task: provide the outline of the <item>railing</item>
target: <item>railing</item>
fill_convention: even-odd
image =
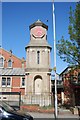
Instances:
[[[25,104],[30,104],[37,105],[35,104],[42,106],[48,106],[52,104],[52,100],[53,94],[52,93],[48,93],[44,92],[46,93],[26,93],[25,97],[23,94],[21,97],[22,102],[20,103]]]

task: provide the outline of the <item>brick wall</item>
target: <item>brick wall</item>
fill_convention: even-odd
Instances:
[[[24,67],[25,69],[26,65],[26,60],[25,62],[24,58],[21,59],[17,57],[10,52],[5,50],[2,48],[0,48],[0,55],[2,55],[4,59],[4,68],[8,68],[8,60],[11,59],[12,61],[12,68],[23,68]],[[10,77],[12,78],[12,82],[11,87],[7,89],[7,87],[3,88],[6,90],[4,91],[10,92],[8,91],[15,92],[22,92],[20,93],[24,95],[25,93],[25,87],[24,89],[21,85],[21,76],[15,76],[17,75],[13,76],[9,76]],[[1,80],[0,83],[1,85]],[[23,64],[24,64],[24,65],[23,66]],[[8,76],[7,76],[7,77],[8,77]]]
[[[73,83],[74,81],[78,81],[78,74],[80,71],[80,69],[74,69],[65,74],[63,76],[64,90],[64,103],[67,105],[73,106],[75,103],[74,104],[75,100],[74,101],[75,97],[75,93],[73,92],[75,92],[75,88],[77,87],[78,89],[78,83],[77,86],[75,86]],[[73,78],[71,80],[71,76],[72,74]]]
[[[17,76],[13,76],[12,81],[12,87],[11,91],[14,92],[21,92],[22,95],[26,94],[25,93],[25,87],[24,89],[21,85],[21,77]]]
[[[0,48],[0,53],[4,58],[4,68],[7,68],[8,66],[8,60],[11,59],[12,61],[12,67],[15,68],[22,68],[22,65],[23,59],[19,59],[19,58],[12,54],[12,56],[10,52],[6,51],[5,50]],[[26,67],[26,61],[24,59],[24,67]]]
[[[20,87],[21,78],[16,76],[15,75],[12,79],[12,87]]]

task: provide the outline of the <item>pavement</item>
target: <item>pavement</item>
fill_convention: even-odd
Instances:
[[[60,108],[58,112],[58,114],[57,119],[62,120],[66,120],[64,119],[69,120],[69,119],[72,120],[80,120],[79,116],[77,115],[72,114],[71,111],[66,109]],[[42,120],[42,119],[44,120],[48,119],[46,120],[55,120],[55,116],[54,113],[47,113],[33,112],[27,112],[32,115],[34,119],[35,120],[41,119]]]

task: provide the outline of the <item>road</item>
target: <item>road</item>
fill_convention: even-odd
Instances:
[[[41,120],[39,119],[44,120],[55,120],[55,118],[54,114],[50,113],[45,113],[31,112],[27,112],[33,116],[34,120]],[[70,120],[68,119],[73,120],[80,120],[78,116],[79,115],[67,114],[58,114],[58,120]]]

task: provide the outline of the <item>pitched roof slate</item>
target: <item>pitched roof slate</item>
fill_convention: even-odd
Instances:
[[[19,75],[25,75],[25,69],[21,68],[0,68],[0,76],[8,76],[6,75],[11,76],[16,75],[14,76]]]

